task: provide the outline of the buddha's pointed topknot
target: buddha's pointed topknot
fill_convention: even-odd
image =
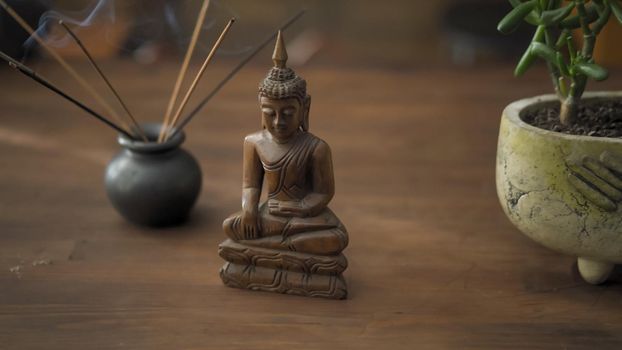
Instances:
[[[290,68],[286,66],[288,56],[286,51],[282,33],[279,31],[272,59],[275,65],[270,70],[268,74],[260,84],[259,89],[260,96],[275,99],[296,98],[303,102],[306,97],[306,81],[300,77]]]
[[[274,63],[275,67],[285,68],[288,57],[283,37],[281,31],[279,30],[277,39],[272,59]]]

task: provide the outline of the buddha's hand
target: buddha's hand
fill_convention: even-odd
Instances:
[[[255,239],[259,238],[260,231],[259,226],[259,222],[258,218],[257,213],[249,212],[243,212],[241,219],[242,232],[245,240]]]
[[[309,208],[305,205],[303,201],[288,201],[268,200],[268,206],[270,214],[278,216],[295,217],[305,217],[309,216]]]

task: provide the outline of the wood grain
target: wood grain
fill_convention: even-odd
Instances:
[[[435,68],[407,71],[349,68],[303,67],[295,69],[308,80],[313,102],[310,130],[325,139],[333,150],[337,191],[331,206],[351,232],[346,277],[351,295],[346,302],[234,290],[223,286],[217,273],[222,263],[216,247],[225,237],[220,226],[227,214],[239,209],[243,136],[260,126],[256,87],[267,67],[245,69],[189,127],[185,147],[198,158],[204,172],[204,189],[192,218],[186,225],[175,229],[149,230],[126,224],[106,201],[103,185],[104,166],[118,150],[114,134],[81,115],[79,111],[8,70],[0,71],[3,83],[0,95],[0,250],[0,349],[266,349],[285,348],[402,349],[423,348],[500,349],[614,349],[622,347],[622,279],[619,272],[611,283],[595,287],[583,283],[574,270],[574,259],[542,248],[515,230],[500,211],[494,188],[494,163],[498,122],[502,108],[513,99],[552,91],[546,75],[533,73],[522,79],[512,79],[510,66],[464,70]],[[159,120],[176,72],[175,64],[139,69],[124,62],[107,62],[106,69],[139,119]],[[590,88],[615,88],[621,82],[619,72],[612,72],[612,80]],[[62,73],[43,67],[51,78],[62,78]],[[224,76],[227,66],[214,66]],[[45,259],[51,264],[34,264]]]

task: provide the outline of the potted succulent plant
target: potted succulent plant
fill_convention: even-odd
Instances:
[[[602,283],[608,278],[615,264],[622,264],[622,135],[622,93],[616,92],[584,93],[588,80],[602,81],[608,77],[608,71],[594,61],[593,52],[598,35],[612,16],[622,23],[622,2],[618,0],[525,0],[509,0],[513,8],[500,22],[497,29],[503,33],[510,33],[524,21],[536,27],[532,41],[516,67],[514,74],[520,77],[538,58],[545,61],[552,79],[556,94],[533,97],[514,102],[507,106],[503,113],[498,144],[496,171],[497,192],[502,206],[510,221],[523,233],[546,247],[577,257],[579,271],[584,280],[593,284]],[[579,40],[573,40],[573,31],[580,33]]]

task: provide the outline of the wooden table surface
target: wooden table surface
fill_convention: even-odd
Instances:
[[[158,230],[136,227],[122,220],[109,204],[103,188],[103,174],[106,164],[118,150],[114,133],[14,72],[1,69],[0,110],[0,349],[425,349],[431,348],[596,349],[622,349],[622,279],[618,271],[613,281],[601,286],[586,285],[577,275],[574,259],[543,248],[519,233],[506,219],[499,206],[494,187],[494,169],[498,123],[502,108],[513,99],[551,91],[547,76],[533,73],[522,79],[512,78],[511,67],[460,69],[424,68],[407,71],[351,68],[303,67],[296,70],[307,79],[313,100],[310,130],[327,141],[333,150],[337,192],[331,206],[350,231],[351,243],[345,252],[351,264],[345,274],[351,295],[347,301],[324,300],[224,288],[217,273],[223,262],[217,254],[217,245],[225,238],[221,230],[221,220],[240,207],[242,138],[261,127],[255,89],[268,67],[246,68],[190,126],[185,147],[198,158],[204,173],[203,191],[190,220],[185,226]],[[174,64],[141,68],[120,61],[103,65],[141,120],[160,120],[178,67]],[[225,66],[216,66],[206,75],[208,83],[225,73]],[[622,78],[617,78],[591,88],[619,88]],[[47,69],[51,80],[65,79],[62,72]]]

